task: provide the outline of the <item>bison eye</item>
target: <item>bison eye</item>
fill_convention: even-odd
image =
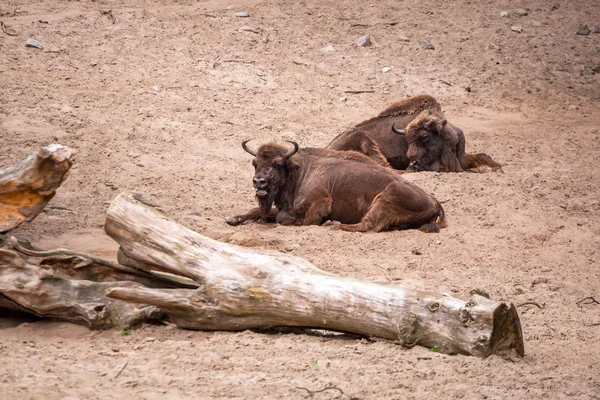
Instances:
[[[422,143],[426,143],[428,141],[429,137],[430,136],[426,134],[426,135],[421,136],[420,139],[420,140]]]
[[[275,162],[273,165],[273,168],[279,169],[282,168],[283,164],[284,163],[279,162]]]

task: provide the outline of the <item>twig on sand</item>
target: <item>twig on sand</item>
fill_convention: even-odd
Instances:
[[[442,79],[439,79],[440,82],[448,86],[453,86],[453,84],[449,82]]]
[[[112,10],[107,10],[105,11],[101,11],[99,12],[103,15],[107,15],[111,20],[113,25],[117,21],[112,12]]]
[[[544,309],[544,307],[540,305],[540,304],[536,302],[531,301],[529,302],[525,302],[521,304],[520,304],[516,307],[520,307],[528,305],[534,305],[538,307],[540,309]]]
[[[113,379],[114,379],[118,378],[128,364],[128,361],[126,361],[126,362]]]
[[[7,31],[8,26],[2,21],[0,21],[0,26],[5,34],[9,36],[18,36],[18,33],[14,32],[15,31],[11,32]]]
[[[376,91],[372,90],[347,90],[343,93],[352,94],[370,93],[374,93]]]
[[[252,64],[256,62],[254,61],[250,61],[238,59],[226,59],[228,60],[223,60],[221,61],[225,63],[228,62],[234,62],[241,63]]]
[[[589,296],[577,302],[576,303],[580,308],[582,304],[600,304],[600,302],[595,299],[594,297],[590,296]],[[590,301],[587,301],[588,300]]]
[[[344,392],[339,388],[335,386],[329,386],[322,389],[313,391],[303,387],[296,387],[297,389],[306,390],[309,394],[312,397],[314,394],[326,391],[327,390],[337,390],[342,394],[344,394]]]

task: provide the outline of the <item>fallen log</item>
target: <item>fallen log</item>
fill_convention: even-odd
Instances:
[[[107,296],[125,301],[155,305],[168,315],[170,320],[182,328],[205,330],[240,330],[278,326],[294,326],[327,329],[395,340],[408,347],[419,345],[438,348],[440,352],[468,354],[484,357],[504,349],[515,349],[520,356],[525,352],[518,314],[514,305],[490,300],[479,295],[463,300],[448,295],[412,289],[396,285],[372,283],[336,276],[319,269],[304,259],[273,251],[249,249],[212,240],[186,228],[169,219],[159,210],[140,202],[133,193],[121,193],[108,208],[105,230],[121,247],[122,257],[141,268],[161,270],[192,279],[200,286],[195,289],[155,289],[143,287],[117,287],[107,290]]]
[[[0,170],[0,233],[7,232],[15,228],[25,221],[30,222],[38,215],[55,194],[56,190],[66,178],[73,163],[74,150],[58,144],[54,144],[43,148],[37,153],[18,163],[13,166]]]

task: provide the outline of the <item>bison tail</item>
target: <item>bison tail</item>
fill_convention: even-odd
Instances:
[[[437,213],[435,215],[429,222],[423,225],[418,229],[426,233],[438,233],[439,231],[447,226],[447,224],[445,216],[445,212],[441,204],[434,198]]]

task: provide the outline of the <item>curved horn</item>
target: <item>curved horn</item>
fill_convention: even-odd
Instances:
[[[251,140],[246,140],[242,142],[242,146],[245,151],[252,155],[256,157],[257,155],[257,151],[246,144]]]
[[[392,131],[397,134],[401,135],[405,135],[405,131],[400,129],[395,128],[395,122],[392,126]]]
[[[290,140],[285,140],[288,142],[294,145],[294,149],[286,153],[283,157],[287,159],[288,158],[295,154],[299,149],[299,147],[298,143],[295,142]]]

